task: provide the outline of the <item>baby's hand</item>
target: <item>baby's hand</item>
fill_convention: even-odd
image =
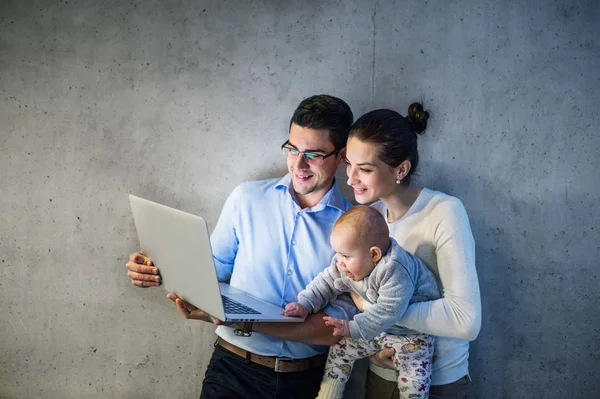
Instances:
[[[349,326],[349,321],[335,318],[328,316],[324,316],[323,318],[327,326],[334,326],[333,336],[351,337]]]
[[[308,315],[308,311],[305,307],[300,304],[296,302],[293,302],[286,305],[285,310],[281,312],[281,315],[286,316],[297,317],[301,317],[306,318]]]

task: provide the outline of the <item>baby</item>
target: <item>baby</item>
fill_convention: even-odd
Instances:
[[[336,223],[331,233],[330,242],[336,253],[329,267],[319,274],[298,296],[298,302],[288,304],[282,315],[305,317],[320,310],[340,294],[354,292],[363,298],[366,303],[364,312],[357,315],[350,321],[324,316],[326,325],[334,327],[333,334],[343,338],[330,349],[318,398],[341,398],[355,360],[370,356],[384,348],[392,347],[396,350],[393,360],[401,398],[428,398],[434,337],[401,327],[397,324],[410,303],[438,299],[440,295],[435,278],[420,259],[404,250],[394,239],[389,237],[389,230],[383,217],[376,209],[361,205],[348,210]]]

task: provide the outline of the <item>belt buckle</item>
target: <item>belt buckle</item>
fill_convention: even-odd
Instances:
[[[275,358],[275,362],[274,371],[277,372],[288,372],[279,369],[280,361],[283,360],[292,360],[289,358],[283,358],[277,357]]]

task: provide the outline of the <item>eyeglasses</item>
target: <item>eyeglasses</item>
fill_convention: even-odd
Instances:
[[[319,166],[323,164],[325,159],[339,152],[336,150],[324,155],[312,152],[302,152],[295,148],[290,145],[288,139],[281,147],[282,152],[286,157],[290,157],[296,159],[298,155],[302,155],[307,163],[314,165]]]

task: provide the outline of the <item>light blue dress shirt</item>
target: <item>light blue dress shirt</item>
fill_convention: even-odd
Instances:
[[[288,173],[284,178],[242,183],[234,189],[226,201],[216,226],[211,236],[211,242],[218,278],[259,298],[284,308],[286,304],[297,300],[297,295],[322,271],[328,266],[334,253],[329,243],[329,237],[334,224],[339,217],[352,206],[341,194],[335,184],[315,207],[303,209],[298,205],[291,184],[291,177]],[[255,332],[249,337],[239,337],[233,334],[233,329],[220,325],[216,332],[222,338],[246,350],[266,356],[304,358],[327,352],[329,347],[285,341]],[[337,318],[350,319],[357,311],[348,297],[342,297],[323,310],[328,314]]]

